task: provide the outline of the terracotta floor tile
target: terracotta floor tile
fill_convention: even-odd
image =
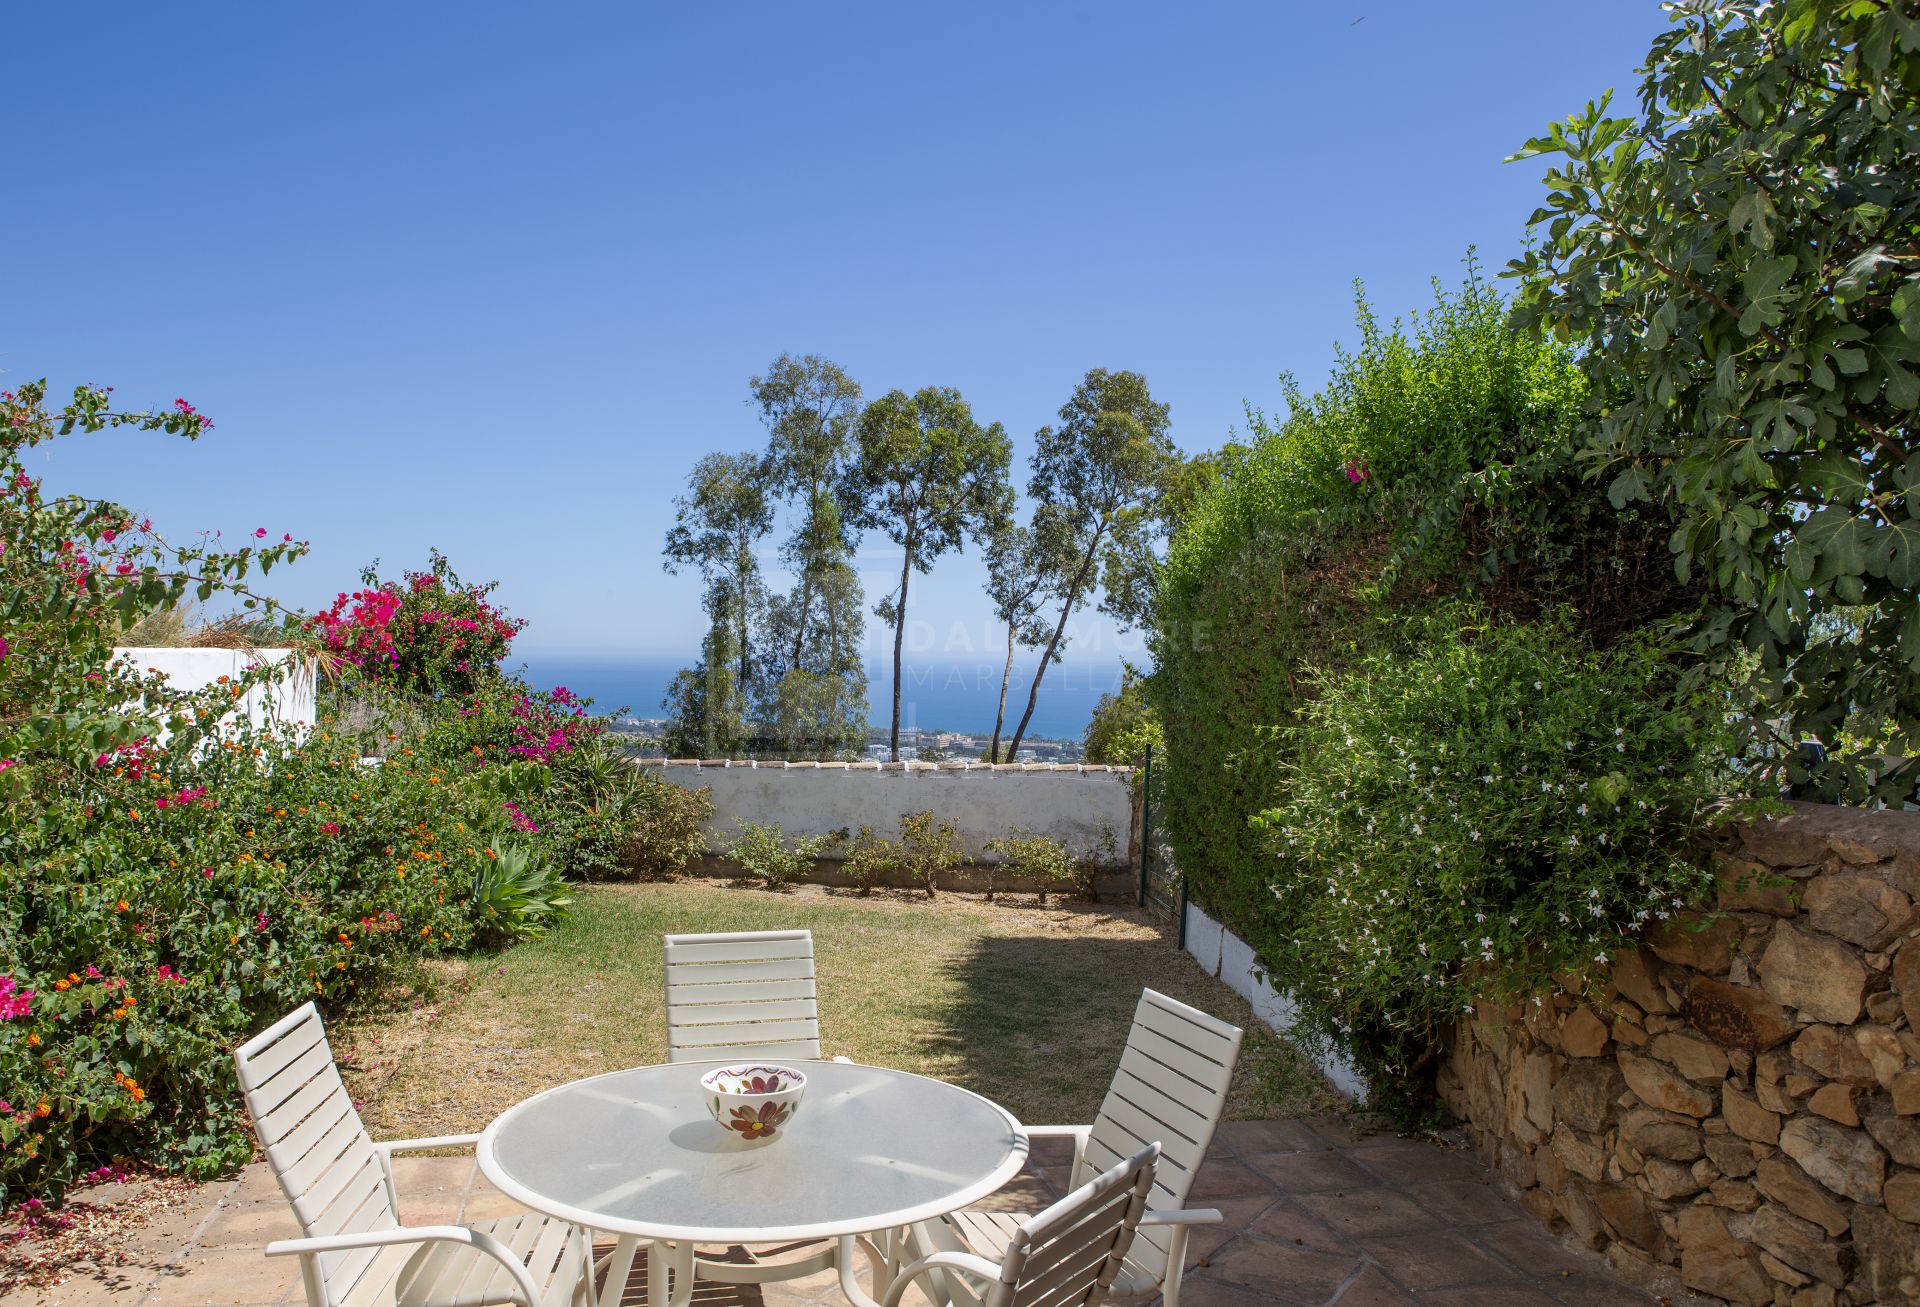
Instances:
[[[1236,1161],[1208,1158],[1194,1178],[1188,1197],[1191,1205],[1202,1206],[1216,1205],[1217,1199],[1265,1196],[1272,1198],[1280,1196],[1273,1184],[1251,1168]]]
[[[1472,1238],[1483,1247],[1500,1256],[1516,1269],[1531,1275],[1541,1277],[1592,1273],[1599,1263],[1598,1259],[1571,1249],[1529,1217],[1522,1216],[1506,1221],[1475,1226],[1470,1232]]]
[[[1450,1223],[1460,1227],[1512,1221],[1517,1209],[1515,1202],[1490,1178],[1479,1180],[1445,1181],[1417,1186],[1405,1192],[1416,1201],[1447,1214]]]
[[[1269,1295],[1269,1302],[1318,1305],[1327,1302],[1362,1266],[1357,1254],[1323,1252],[1291,1244],[1283,1244],[1254,1237],[1243,1237],[1228,1244],[1210,1263],[1206,1276]]]
[[[1327,1253],[1346,1253],[1354,1251],[1354,1247],[1335,1234],[1326,1224],[1290,1198],[1274,1206],[1250,1226],[1251,1232],[1283,1244],[1291,1244]]]
[[[1469,1286],[1420,1293],[1418,1300],[1427,1307],[1562,1307],[1555,1298],[1531,1286],[1498,1285],[1494,1286]],[[1633,1302],[1634,1298],[1623,1298],[1622,1303]]]
[[[1307,1122],[1295,1120],[1277,1121],[1225,1122],[1216,1129],[1215,1148],[1223,1146],[1234,1153],[1245,1154],[1297,1151],[1330,1146]]]
[[[302,1232],[290,1206],[282,1200],[228,1205],[221,1208],[202,1232],[197,1242],[200,1248],[231,1248],[256,1253],[272,1240],[299,1237]]]
[[[1518,1279],[1515,1273],[1459,1234],[1451,1231],[1437,1231],[1418,1234],[1361,1238],[1356,1241],[1363,1252],[1379,1264],[1399,1283],[1415,1290]]]
[[[1348,1156],[1386,1182],[1401,1186],[1460,1180],[1472,1181],[1485,1178],[1490,1172],[1473,1153],[1447,1149],[1431,1142],[1376,1135],[1346,1150]]]
[[[1315,1149],[1282,1153],[1257,1153],[1240,1155],[1244,1164],[1269,1180],[1285,1195],[1329,1191],[1357,1190],[1376,1187],[1380,1182],[1374,1174],[1352,1162],[1343,1151],[1322,1146]]]
[[[1350,1283],[1335,1301],[1334,1307],[1419,1307],[1419,1300],[1395,1284],[1377,1267],[1368,1267]]]
[[[1382,1187],[1346,1193],[1324,1193],[1300,1195],[1297,1200],[1304,1209],[1316,1216],[1337,1234],[1348,1237],[1392,1235],[1425,1232],[1443,1228],[1446,1222],[1443,1214],[1431,1210],[1402,1193]]]

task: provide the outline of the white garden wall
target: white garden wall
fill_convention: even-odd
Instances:
[[[715,806],[707,851],[716,854],[738,832],[740,820],[778,824],[787,835],[822,834],[869,825],[886,837],[896,834],[900,817],[928,810],[955,823],[968,856],[982,862],[994,861],[984,844],[1017,828],[1028,834],[1052,836],[1077,855],[1099,854],[1110,837],[1112,868],[1138,866],[1131,769],[1037,764],[701,763],[677,761],[647,763],[671,782],[690,788],[710,787]]]
[[[122,647],[114,650],[116,658],[125,658],[136,671],[157,670],[165,674],[172,686],[188,691],[202,688],[225,676],[235,681],[251,667],[259,664],[278,665],[278,673],[268,682],[254,687],[235,705],[235,718],[242,714],[256,728],[272,723],[310,727],[316,719],[314,672],[291,661],[294,651],[289,648],[264,648],[252,650],[197,647]]]
[[[1297,1006],[1289,996],[1275,989],[1259,966],[1251,946],[1189,902],[1186,906],[1185,947],[1207,972],[1247,999],[1255,1014],[1272,1029],[1286,1035],[1297,1019]],[[1365,1101],[1366,1084],[1357,1067],[1339,1049],[1316,1051],[1314,1060],[1333,1087],[1357,1101]]]

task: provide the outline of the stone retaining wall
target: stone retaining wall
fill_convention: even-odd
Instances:
[[[1585,994],[1561,993],[1519,1009],[1484,1008],[1460,1024],[1438,1076],[1441,1097],[1537,1217],[1606,1252],[1621,1272],[1651,1286],[1675,1268],[1686,1287],[1733,1302],[1814,1307],[1920,1302],[1920,915],[1920,815],[1795,804],[1791,815],[1735,829],[1718,858],[1720,911],[1666,927]]]

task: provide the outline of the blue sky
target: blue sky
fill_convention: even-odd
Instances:
[[[664,575],[658,556],[674,493],[700,453],[761,442],[744,383],[780,351],[820,352],[844,364],[869,392],[952,384],[1013,434],[1019,459],[1089,366],[1143,370],[1190,451],[1219,444],[1251,404],[1276,407],[1282,370],[1316,382],[1350,325],[1354,278],[1388,314],[1419,306],[1473,244],[1497,268],[1520,243],[1543,165],[1501,161],[1540,127],[1631,74],[1664,19],[1653,1],[1450,3],[1337,0],[1331,4],[725,5],[35,6],[11,14],[4,142],[17,184],[0,226],[0,380],[101,381],[135,404],[190,398],[218,424],[198,446],[116,435],[36,454],[52,485],[125,500],[176,536],[264,527],[313,540],[314,555],[273,582],[290,603],[322,604],[377,556],[394,572],[438,546],[530,623],[526,654],[659,655],[692,649],[702,625],[696,580]],[[950,557],[914,589],[923,656],[994,646],[979,567]],[[861,556],[872,598],[890,585],[891,547],[875,538]],[[1086,658],[1134,648],[1094,622],[1077,633]]]

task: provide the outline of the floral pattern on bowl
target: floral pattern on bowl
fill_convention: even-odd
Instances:
[[[774,1138],[796,1112],[807,1078],[802,1072],[790,1067],[775,1065],[729,1065],[708,1072],[700,1079],[711,1113],[718,1124],[743,1140],[760,1141]]]

